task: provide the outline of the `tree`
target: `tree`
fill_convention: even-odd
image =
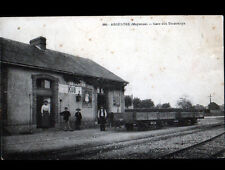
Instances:
[[[170,103],[165,103],[163,104],[162,104],[161,108],[171,108]]]
[[[162,104],[158,104],[154,107],[158,109],[162,108]]]
[[[132,105],[132,98],[129,96],[125,96],[125,107],[127,108]]]
[[[193,108],[192,105],[191,101],[186,97],[184,97],[180,98],[177,102],[177,106],[180,108],[185,109],[189,109]]]
[[[204,110],[205,108],[203,105],[197,104],[194,106],[193,106],[195,109],[200,110]]]
[[[150,108],[154,107],[154,102],[150,99],[141,100],[138,98],[134,98],[133,100],[133,104],[134,108]]]
[[[146,100],[142,100],[141,103],[141,108],[150,108],[154,107],[154,102],[150,99],[144,99]]]
[[[214,102],[211,102],[208,106],[209,109],[212,110],[219,110],[220,109],[219,105]]]
[[[140,108],[141,102],[142,101],[138,98],[134,98],[133,100],[133,104],[134,108]]]

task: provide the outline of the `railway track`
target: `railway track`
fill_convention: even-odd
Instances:
[[[77,152],[71,155],[66,155],[66,152],[62,153],[63,155],[64,153],[63,159],[79,159],[83,157],[84,159],[88,157],[93,156],[100,153],[100,154],[106,152],[113,150],[119,150],[133,145],[137,145],[142,144],[149,143],[149,141],[154,142],[159,140],[163,140],[175,137],[193,134],[198,132],[205,131],[210,129],[217,128],[224,125],[221,124],[215,124],[217,125],[213,125],[194,130],[188,130],[180,132],[175,132],[167,134],[163,134],[155,136],[145,137],[137,139],[127,140],[113,143],[109,144],[105,144],[103,145],[90,147],[76,151]]]
[[[205,159],[214,159],[218,157],[220,155],[225,152],[225,132],[222,133],[211,138],[196,144],[182,149],[176,151],[162,156],[158,159],[197,159],[195,158],[200,159],[198,158]]]
[[[102,153],[113,150],[119,150],[123,148],[125,148],[129,146],[147,143],[150,141],[166,140],[167,139],[179,136],[183,136],[185,135],[192,134],[203,131],[206,131],[210,129],[217,128],[225,125],[220,123],[219,124],[200,126],[202,127],[194,127],[190,129],[188,129],[184,131],[174,131],[172,132],[159,135],[153,135],[136,139],[132,139],[110,143],[97,145],[91,144],[93,145],[79,146],[78,148],[78,146],[71,148],[54,151],[49,151],[45,153],[30,153],[18,154],[8,155],[7,157],[10,159],[62,159],[81,159],[93,156],[97,154]]]

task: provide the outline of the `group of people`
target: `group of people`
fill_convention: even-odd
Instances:
[[[41,108],[41,126],[43,129],[51,127],[50,126],[50,107],[47,100],[45,100],[44,103]],[[63,116],[64,122],[65,123],[64,128],[65,131],[71,131],[73,130],[70,126],[69,120],[71,115],[70,110],[69,112],[68,107],[65,107],[65,110],[59,114],[62,116]],[[75,129],[80,130],[81,122],[82,119],[81,110],[80,108],[77,108],[75,114],[75,120],[76,118],[75,125]]]
[[[102,105],[98,110],[98,124],[100,124],[100,131],[105,131],[105,127],[107,120],[108,117],[109,119],[109,123],[111,127],[111,122],[112,122],[110,118],[111,118],[111,114],[108,115],[106,110]],[[41,108],[42,124],[42,128],[48,128],[50,125],[50,108],[48,104],[48,101],[45,100],[44,103]],[[73,129],[71,128],[69,118],[70,120],[71,114],[69,110],[68,111],[68,106],[67,108],[66,106],[64,111],[60,113],[60,116],[63,116],[64,124],[64,130],[67,131],[72,131]],[[82,118],[81,109],[79,108],[77,108],[75,114],[75,128],[76,130],[80,130],[81,122]]]
[[[108,114],[107,116],[107,114],[106,110],[102,105],[98,111],[98,122],[100,125],[100,131],[105,131],[105,126]],[[61,112],[60,115],[64,117],[63,118],[65,122],[65,126],[64,130],[72,130],[70,126],[69,119],[69,118],[71,115],[71,113],[69,112],[67,107],[65,107],[65,111]],[[82,117],[81,112],[80,113],[81,109],[79,108],[76,109],[75,118],[76,118],[75,125],[75,129],[80,130],[81,121]]]
[[[69,119],[71,115],[70,110],[69,112],[67,107],[65,107],[65,111],[61,112],[60,115],[63,116],[63,117],[65,124],[64,130],[66,131],[70,130],[69,131],[73,130],[70,126]],[[77,108],[75,114],[75,120],[76,118],[75,124],[75,128],[76,130],[80,130],[81,122],[82,119],[81,110],[80,108]]]

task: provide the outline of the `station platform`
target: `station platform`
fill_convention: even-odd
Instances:
[[[1,150],[3,160],[5,155],[10,154],[20,154],[27,153],[25,154],[34,153],[47,153],[67,149],[73,148],[77,149],[94,146],[113,143],[114,142],[118,142],[128,140],[139,139],[145,137],[155,136],[170,133],[177,133],[177,132],[200,127],[204,125],[208,125],[213,124],[224,122],[224,117],[218,117],[220,118],[203,119],[198,122],[198,124],[192,126],[178,127],[165,127],[165,128],[148,131],[126,131],[125,127],[119,128],[111,128],[107,127],[105,131],[100,131],[100,128],[89,129],[85,129],[70,131],[66,131],[59,129],[54,128],[50,129],[36,131],[31,134],[24,134],[8,136],[1,136],[1,141],[2,145]]]
[[[83,145],[89,143],[87,142],[92,143],[95,139],[105,135],[109,133],[114,131],[107,129],[107,131],[100,131],[99,128],[91,129],[85,129],[70,131],[66,131],[55,128],[51,128],[49,129],[41,130],[41,129],[30,134],[23,134],[8,136],[2,136],[2,147],[3,157],[5,152],[5,154],[22,153],[27,153],[44,152],[58,150],[70,147],[78,146]]]

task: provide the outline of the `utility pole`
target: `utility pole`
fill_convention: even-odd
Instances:
[[[212,97],[210,93],[210,96],[208,96],[210,99],[210,105],[211,103],[211,97]]]

